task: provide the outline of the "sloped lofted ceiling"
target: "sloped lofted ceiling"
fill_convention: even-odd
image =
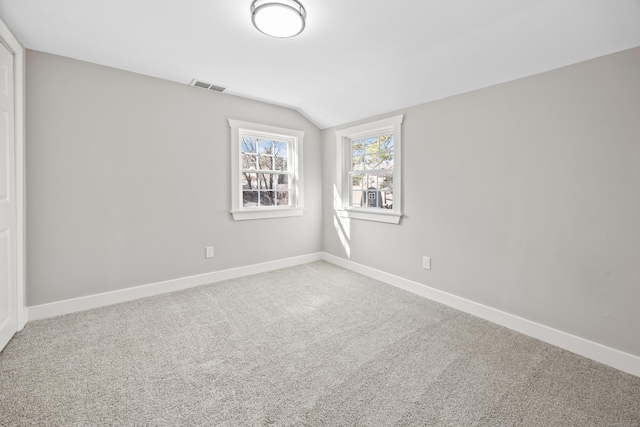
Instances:
[[[291,39],[276,39],[263,35],[252,26],[250,16],[251,0],[0,0],[0,14],[27,48],[69,57],[187,84],[194,78],[225,87],[227,93],[297,109],[322,129],[531,75],[623,50],[640,46],[640,0],[300,0],[307,10],[307,27],[301,35]]]

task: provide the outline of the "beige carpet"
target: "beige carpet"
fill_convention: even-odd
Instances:
[[[511,331],[324,262],[319,262],[51,319],[30,322],[0,354],[0,426],[112,425],[117,426],[480,426],[640,426],[640,379]]]

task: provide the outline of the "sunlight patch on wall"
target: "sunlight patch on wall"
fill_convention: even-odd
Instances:
[[[337,233],[339,239],[347,257],[350,258],[350,252],[351,252],[349,244],[350,236],[350,219],[346,217],[342,217],[338,214],[338,210],[342,208],[342,202],[338,191],[336,186],[334,184],[334,227]]]

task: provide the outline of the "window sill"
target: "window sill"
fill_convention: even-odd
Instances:
[[[251,210],[231,211],[234,221],[247,220],[265,219],[272,218],[287,217],[302,216],[304,208],[287,208],[285,209],[261,209]]]
[[[396,212],[380,209],[368,209],[364,210],[358,209],[351,209],[347,208],[347,209],[337,211],[339,216],[345,218],[356,219],[379,222],[394,224],[399,224],[402,214]]]

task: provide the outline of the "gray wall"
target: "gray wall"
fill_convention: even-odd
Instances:
[[[403,196],[405,216],[400,225],[351,220],[350,260],[388,272],[623,351],[639,356],[640,290],[640,47],[539,75],[403,110]],[[333,188],[335,181],[335,128],[322,131],[324,158],[324,251],[349,259],[334,229]],[[432,256],[432,271],[422,269],[421,256]]]
[[[640,356],[637,327],[640,323],[640,260],[640,54],[639,48],[509,83],[399,111],[404,113],[404,217],[400,225],[351,220],[348,258],[333,226],[333,189],[335,173],[335,128],[321,131],[295,111],[236,97],[202,91],[178,84],[33,51],[27,51],[27,305],[33,305],[305,254],[321,250]],[[240,222],[230,220],[229,131],[227,117],[304,130],[305,213],[303,217]],[[432,256],[432,271],[421,269],[421,255]],[[215,245],[216,258],[204,259],[204,246]]]
[[[321,251],[321,158],[320,131],[310,122],[292,110],[223,94],[213,93],[166,81],[34,51],[27,51],[26,163],[27,167],[27,302],[29,306],[310,253]],[[230,218],[230,131],[227,118],[232,118],[305,131],[304,152],[305,213],[303,217],[236,222]],[[215,259],[205,259],[204,252],[207,245],[215,246]]]

